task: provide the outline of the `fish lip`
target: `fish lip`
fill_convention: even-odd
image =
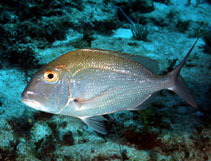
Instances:
[[[24,98],[22,98],[22,102],[26,105],[35,109],[39,110],[43,108],[43,105],[39,102],[35,100]]]
[[[27,102],[27,99],[21,97],[21,101],[24,103]]]
[[[21,100],[24,104],[27,100],[25,93],[24,91],[21,96]]]

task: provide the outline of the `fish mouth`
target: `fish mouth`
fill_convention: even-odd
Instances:
[[[40,110],[43,106],[42,104],[34,100],[27,99],[23,98],[22,101],[22,102],[28,106],[29,106],[36,109]]]
[[[24,91],[21,96],[21,99],[23,103],[30,107],[34,108],[38,110],[41,110],[43,107],[43,105],[39,102],[33,99],[33,97],[39,95],[34,92],[30,91]]]

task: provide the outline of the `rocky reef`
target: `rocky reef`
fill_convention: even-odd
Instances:
[[[1,0],[0,5],[0,98],[0,160],[11,161],[25,161],[29,160],[38,161],[60,160],[67,161],[91,161],[114,160],[147,161],[175,161],[179,160],[196,161],[207,161],[211,160],[211,67],[211,16],[210,1],[157,0],[39,0],[9,0],[11,1]],[[108,120],[105,124],[108,131],[107,135],[98,134],[79,120],[75,118],[39,112],[27,107],[21,103],[21,94],[31,77],[40,67],[61,55],[72,50],[82,48],[98,48],[112,50],[150,57],[160,63],[160,75],[173,69],[183,58],[198,37],[199,40],[182,71],[181,75],[184,77],[198,104],[198,108],[192,108],[176,95],[168,91],[160,91],[148,109],[136,112],[126,111],[112,114],[105,116]]]

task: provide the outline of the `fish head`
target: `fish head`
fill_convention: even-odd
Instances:
[[[44,68],[36,73],[24,90],[21,97],[23,103],[37,110],[55,114],[59,112],[65,105],[68,99],[68,82],[63,73],[60,69],[54,68]]]

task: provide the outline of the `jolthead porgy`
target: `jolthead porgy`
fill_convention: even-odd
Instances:
[[[196,107],[197,105],[194,99],[180,74],[180,70],[184,66],[185,62],[195,45],[197,41],[196,41],[185,57],[175,69],[167,74],[162,76],[155,73],[158,68],[155,61],[145,57],[132,55],[113,51],[97,49],[81,49],[69,52],[61,56],[48,64],[38,71],[27,86],[21,96],[23,103],[38,110],[50,113],[71,116],[79,118],[96,131],[103,134],[107,134],[103,122],[105,119],[101,115],[112,113],[125,110],[140,110],[146,107],[146,103],[151,98],[154,93],[163,89],[168,89],[173,91],[183,98],[191,106]]]

